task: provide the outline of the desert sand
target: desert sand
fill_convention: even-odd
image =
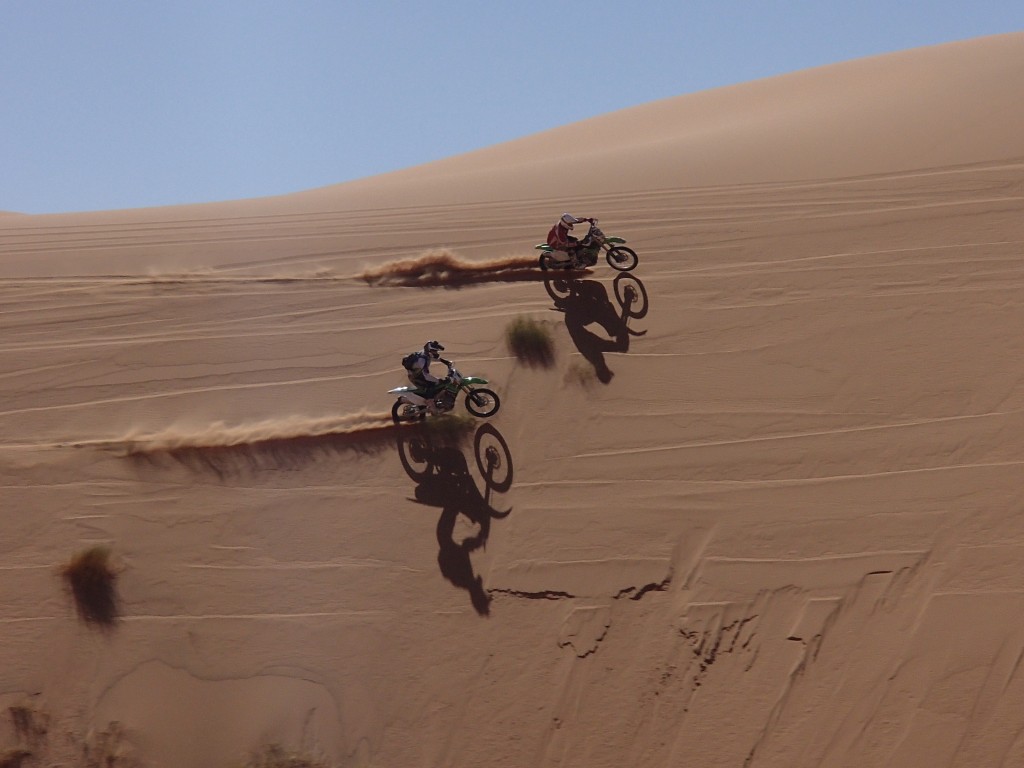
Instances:
[[[1024,34],[1010,34],[865,59],[636,107],[444,161],[297,195],[217,204],[60,215],[0,216],[0,544],[0,755],[20,764],[227,768],[272,745],[324,766],[758,766],[1018,766],[1024,764],[1024,183]],[[463,372],[488,377],[503,406],[455,443],[390,421],[391,388],[405,383],[400,357],[436,337]],[[544,279],[532,249],[563,210],[592,217],[639,252],[638,269],[622,277],[603,262],[570,280]],[[77,552],[107,546],[116,568],[116,618],[100,624],[82,619],[59,571]],[[519,316],[544,322],[556,342],[553,366],[528,366],[509,352],[504,329]]]

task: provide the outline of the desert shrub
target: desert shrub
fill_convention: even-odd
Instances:
[[[529,317],[521,316],[512,321],[507,327],[505,332],[506,342],[511,353],[520,361],[532,367],[550,368],[554,363],[555,356],[553,335],[547,324]]]
[[[278,744],[266,746],[251,756],[249,760],[245,763],[244,768],[329,768],[328,764],[311,756],[286,750]]]
[[[143,768],[120,723],[112,720],[104,730],[91,729],[85,734],[74,730],[63,732],[57,740],[50,728],[50,715],[30,698],[24,703],[8,707],[7,714],[11,722],[18,747],[0,751],[0,768],[40,768],[44,766],[74,766],[78,768]]]
[[[457,413],[445,413],[434,418],[429,418],[420,423],[419,427],[422,433],[438,444],[449,445],[461,445],[476,426],[476,420],[467,414]]]
[[[119,722],[111,721],[106,729],[89,732],[81,746],[82,750],[80,768],[142,768],[142,763],[126,736],[125,730]]]
[[[580,361],[574,361],[568,368],[565,373],[564,379],[565,383],[588,388],[597,382],[597,376],[592,366]]]
[[[21,749],[14,749],[0,753],[0,768],[22,768],[24,762],[32,757],[33,753],[27,750]]]
[[[20,704],[8,707],[8,714],[16,734],[19,739],[33,746],[37,746],[44,741],[49,729],[49,716],[45,713],[28,704]],[[0,762],[0,768],[4,765]]]
[[[0,754],[0,768],[22,768],[25,761],[32,757],[32,753],[27,750],[10,750]]]
[[[110,561],[110,551],[107,547],[95,546],[76,554],[61,570],[61,574],[70,589],[79,614],[86,623],[107,627],[114,626],[118,617],[118,603],[116,589],[117,573]]]

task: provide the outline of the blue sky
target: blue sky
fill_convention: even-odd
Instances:
[[[143,0],[0,0],[0,210],[36,213],[111,209],[259,197],[328,185],[440,159],[642,103],[873,54],[1024,29],[1024,3],[1019,0],[847,0],[687,0],[663,1],[451,0],[445,2],[372,0]]]

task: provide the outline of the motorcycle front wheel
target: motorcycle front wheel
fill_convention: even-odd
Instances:
[[[398,399],[394,404],[391,412],[394,424],[405,423],[411,423],[421,421],[425,416],[425,412],[415,405]]]
[[[613,269],[620,271],[630,271],[636,267],[638,263],[638,255],[631,249],[624,246],[611,247],[607,252],[606,257],[609,264]]]
[[[500,406],[500,400],[497,394],[490,389],[482,388],[469,390],[466,395],[465,404],[468,411],[475,416],[486,418],[495,414],[498,410]]]

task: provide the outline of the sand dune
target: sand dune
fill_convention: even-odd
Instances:
[[[1020,491],[1024,468],[1024,132],[1024,34],[1013,34],[867,59],[638,107],[415,169],[285,197],[163,209],[0,218],[0,486],[3,490],[0,761],[226,768],[273,744],[328,765],[363,766],[1014,766],[1024,761],[1020,730],[1024,533]],[[441,339],[462,372],[487,377],[503,399],[500,413],[455,439],[389,424],[390,389],[406,381],[398,361],[429,338]],[[594,216],[641,255],[637,271],[622,277],[601,262],[584,275],[540,275],[533,248],[562,210]],[[80,621],[57,569],[92,545],[109,546],[117,568],[117,624],[105,632]],[[524,365],[505,348],[505,327],[525,316],[551,330],[556,348],[551,367]]]
[[[444,200],[470,203],[548,201],[557,208],[562,200],[576,201],[582,195],[656,191],[680,188],[855,177],[1018,158],[1024,107],[1010,85],[1024,78],[1020,33],[858,60],[643,105],[456,157],[338,187],[315,190],[295,198],[311,204],[339,196],[350,207],[385,206],[396,197],[408,203],[429,204],[433,185],[443,181],[452,185]]]

